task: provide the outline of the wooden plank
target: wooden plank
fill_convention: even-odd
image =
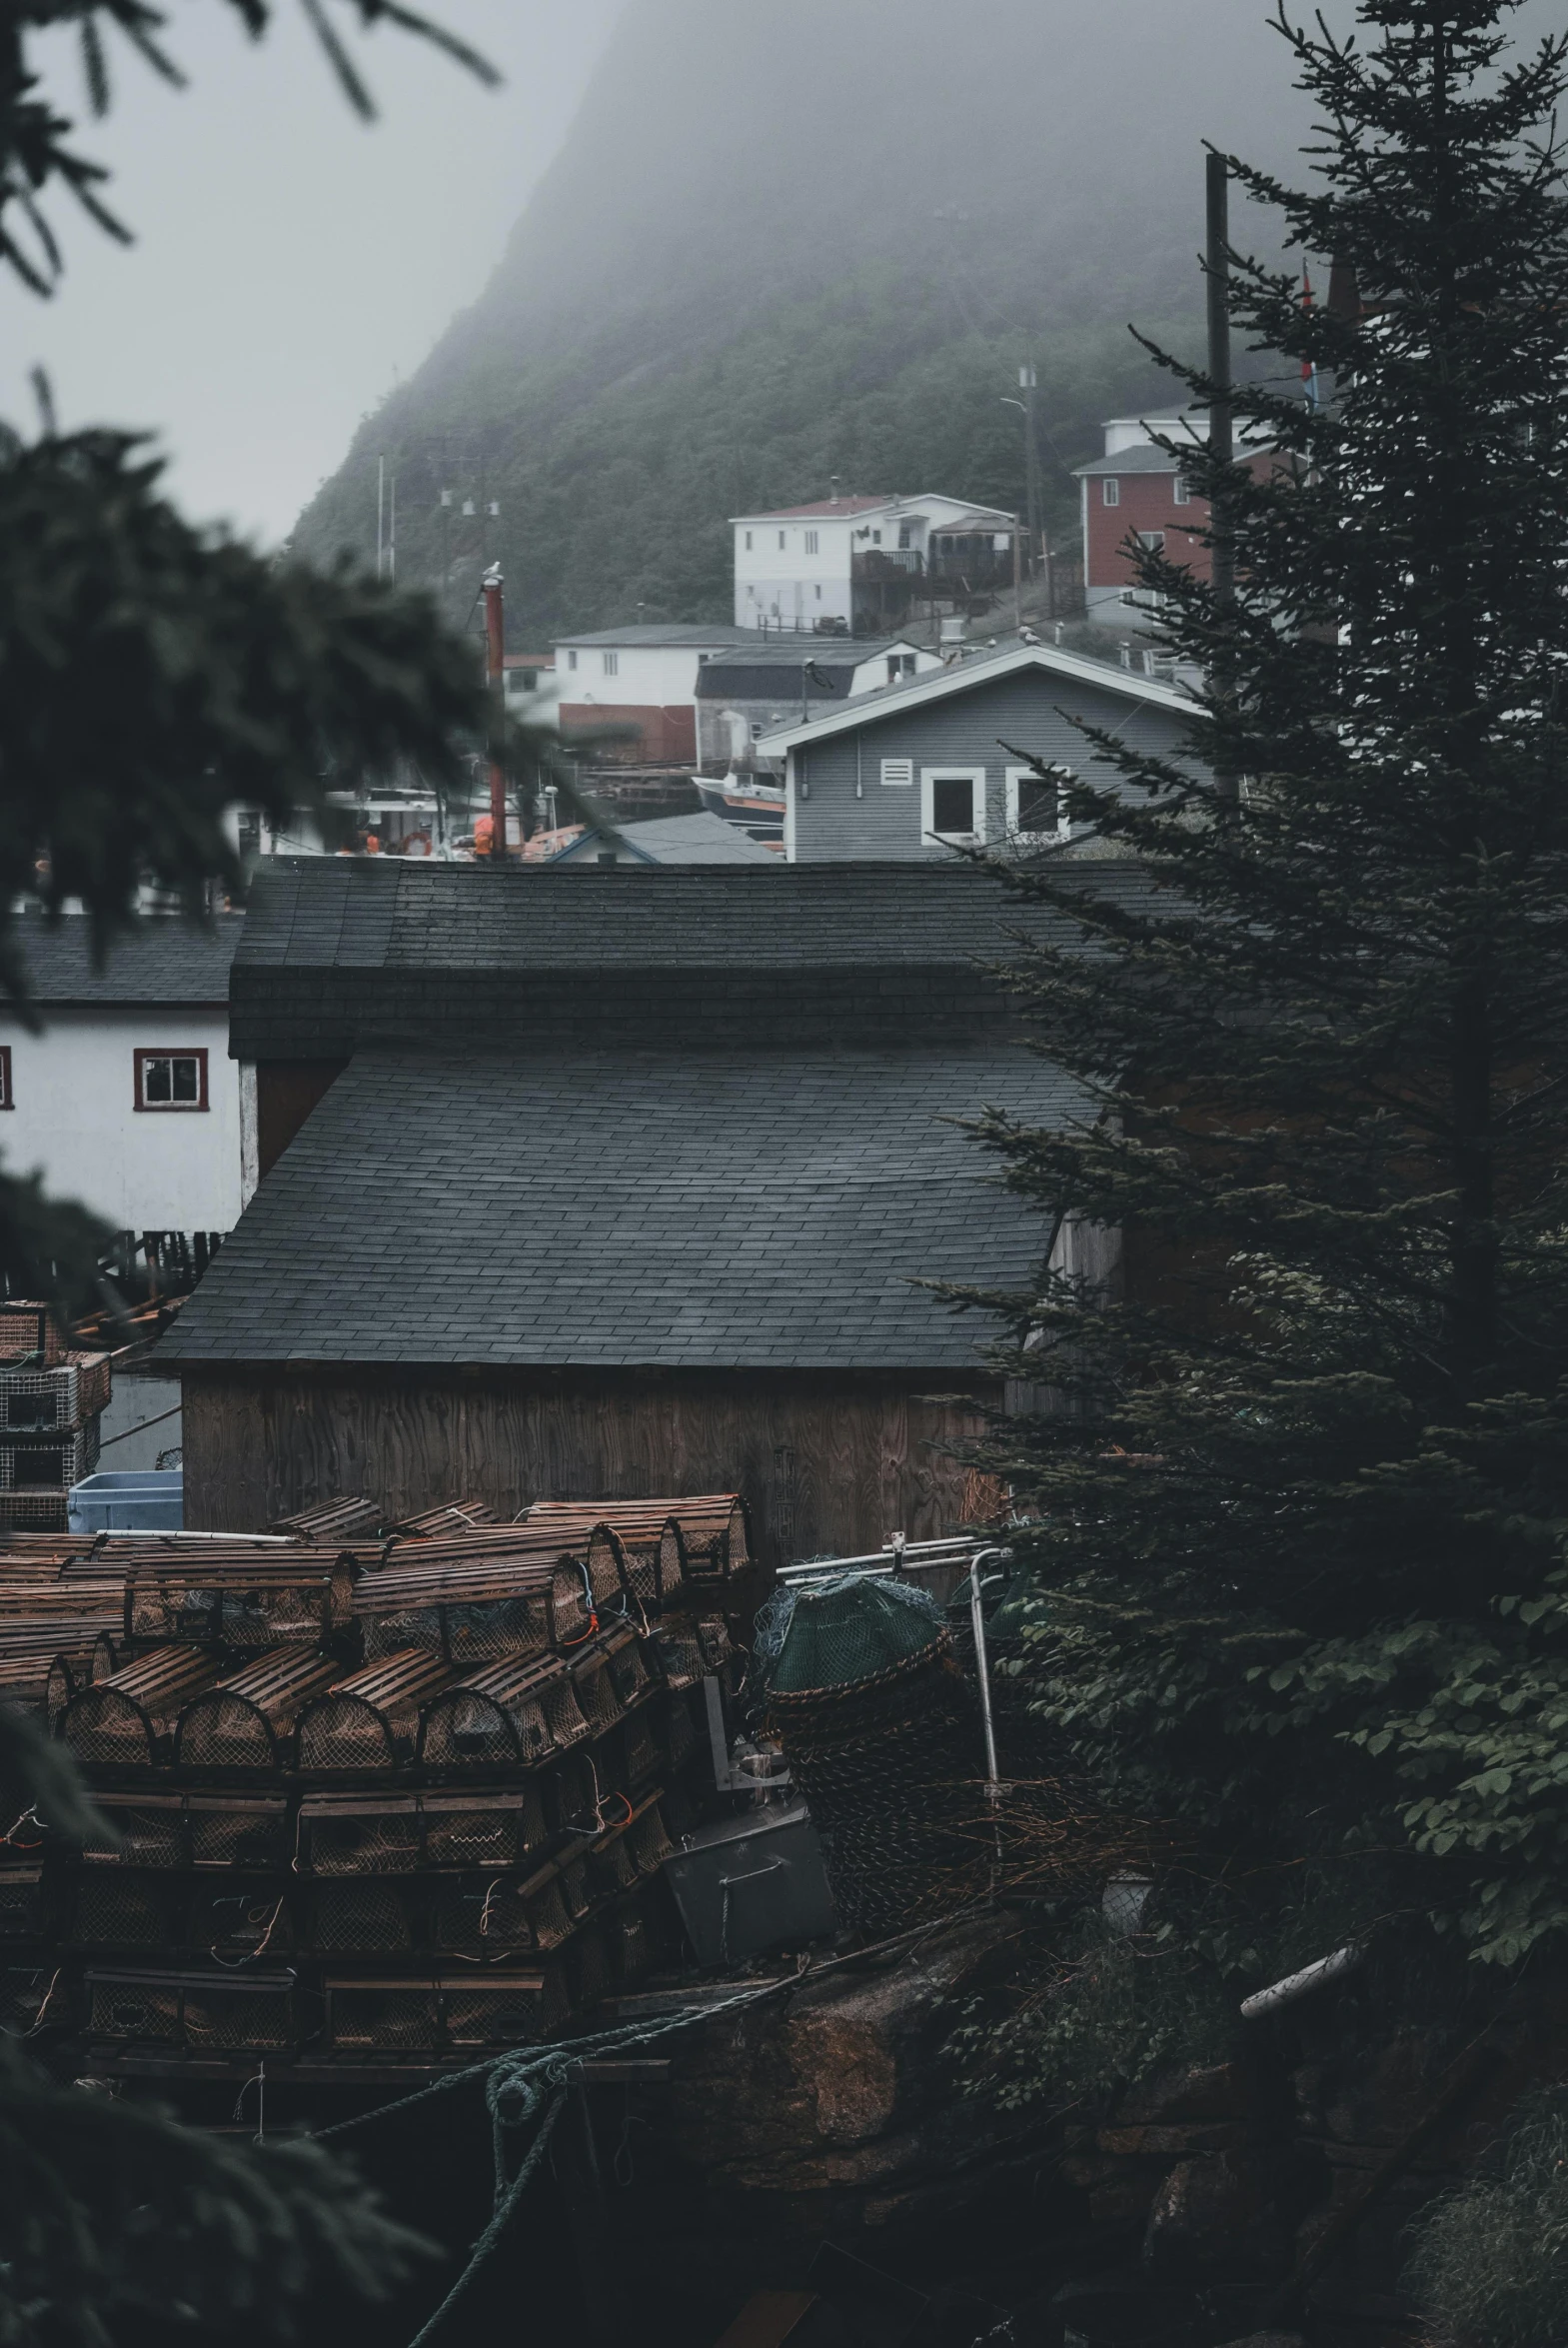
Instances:
[[[917,1540],[948,1531],[964,1518],[965,1470],[950,1453],[978,1432],[974,1410],[924,1398],[955,1383],[951,1371],[868,1374],[829,1372],[579,1372],[301,1371],[282,1366],[262,1372],[188,1373],[184,1379],[186,1505],[192,1526],[242,1528],[267,1523],[336,1490],[366,1489],[397,1518],[459,1493],[475,1494],[506,1519],[536,1499],[638,1498],[670,1491],[744,1490],[754,1505],[760,1562],[772,1567],[793,1554],[873,1550],[896,1528]],[[983,1381],[975,1390],[999,1401],[1000,1388]]]

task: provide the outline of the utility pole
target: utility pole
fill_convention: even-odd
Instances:
[[[1021,595],[1021,579],[1022,569],[1021,554],[1022,526],[1019,516],[1013,515],[1014,527],[1012,535],[1014,616],[1016,632],[1021,634],[1022,626]]]
[[[491,855],[494,860],[504,860],[507,852],[507,797],[505,775],[501,760],[501,739],[505,716],[505,659],[503,577],[498,564],[493,564],[483,578],[485,608],[487,651],[487,682],[493,698],[491,754],[489,768],[490,809],[492,826]]]
[[[1217,494],[1210,506],[1211,588],[1216,618],[1222,626],[1235,601],[1234,546],[1226,499],[1220,484],[1228,480],[1233,461],[1232,377],[1229,311],[1228,164],[1225,156],[1210,151],[1205,158],[1206,204],[1206,275],[1208,360],[1207,371],[1210,382],[1209,445]],[[1238,801],[1239,779],[1221,767],[1215,770],[1220,800]],[[1225,686],[1229,663],[1216,661],[1214,682],[1221,691]]]
[[[385,466],[385,456],[378,458],[377,544],[376,575],[379,581],[383,575],[384,559]]]
[[[1040,554],[1042,523],[1035,416],[1035,395],[1037,387],[1037,368],[1032,360],[1019,367],[1019,385],[1023,395],[1025,447],[1026,506],[1029,535],[1029,557],[1031,566]]]

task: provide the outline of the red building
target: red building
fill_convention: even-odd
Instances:
[[[1146,419],[1118,418],[1105,423],[1106,454],[1075,471],[1081,485],[1085,612],[1088,619],[1118,629],[1149,628],[1157,618],[1158,600],[1137,586],[1134,541],[1154,546],[1204,579],[1210,574],[1209,549],[1200,541],[1209,515],[1206,501],[1190,490],[1177,457],[1154,444],[1153,435],[1178,443],[1203,438],[1208,424],[1203,410]],[[1266,461],[1260,451],[1249,460],[1257,465]]]

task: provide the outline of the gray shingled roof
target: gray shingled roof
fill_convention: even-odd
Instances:
[[[42,913],[24,912],[14,920],[29,978],[30,998],[40,1005],[224,1005],[228,999],[230,967],[244,926],[242,916],[219,916],[209,932],[175,916],[145,916],[113,944],[101,966],[94,964],[90,923],[84,915],[66,915],[53,924]]]
[[[783,871],[783,859],[739,826],[706,809],[699,812],[621,825],[618,832],[626,845],[655,865],[755,865]],[[548,861],[553,865],[570,863],[580,869],[601,851],[602,835],[589,830]]]
[[[742,1043],[852,1048],[883,1039],[897,1048],[994,1025],[1009,1016],[1009,1003],[982,967],[1010,957],[1009,931],[1067,932],[1061,916],[1011,900],[995,882],[966,866],[850,863],[795,866],[503,868],[390,859],[272,859],[257,873],[231,988],[230,1054],[242,1060],[345,1059],[366,1048],[474,1049],[477,1038],[506,1051],[619,1045],[706,1050]],[[1084,864],[1085,882],[1137,898],[1149,886],[1134,864]]]
[[[559,646],[569,648],[705,648],[764,642],[762,632],[731,624],[636,623],[621,627],[563,636],[556,640]]]
[[[997,1184],[991,1160],[947,1119],[994,1103],[1036,1123],[1061,1124],[1080,1107],[1072,1082],[1022,1050],[866,1056],[655,1057],[577,1054],[532,1061],[364,1055],[339,1079],[265,1182],[159,1351],[160,1367],[266,1362],[973,1369],[989,1327],[910,1283],[914,1273],[1003,1285],[1029,1279],[1047,1245],[1047,1223]]]

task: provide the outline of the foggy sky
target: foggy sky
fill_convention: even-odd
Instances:
[[[385,31],[358,46],[382,110],[368,130],[350,112],[293,7],[260,49],[245,39],[218,0],[175,7],[171,46],[192,77],[188,91],[169,91],[121,48],[110,120],[84,124],[77,144],[115,170],[109,201],[138,235],[130,252],[108,242],[62,198],[51,215],[67,246],[67,283],[51,303],[0,284],[0,415],[31,430],[37,412],[26,378],[36,363],[48,370],[62,422],[156,426],[174,462],[173,485],[186,511],[277,541],[345,449],[362,414],[417,366],[452,315],[483,288],[532,185],[563,139],[618,0],[432,0],[431,12],[475,42],[506,74],[506,87],[491,92],[419,44]],[[62,41],[52,53],[52,90],[67,112],[83,112],[74,48]]]

